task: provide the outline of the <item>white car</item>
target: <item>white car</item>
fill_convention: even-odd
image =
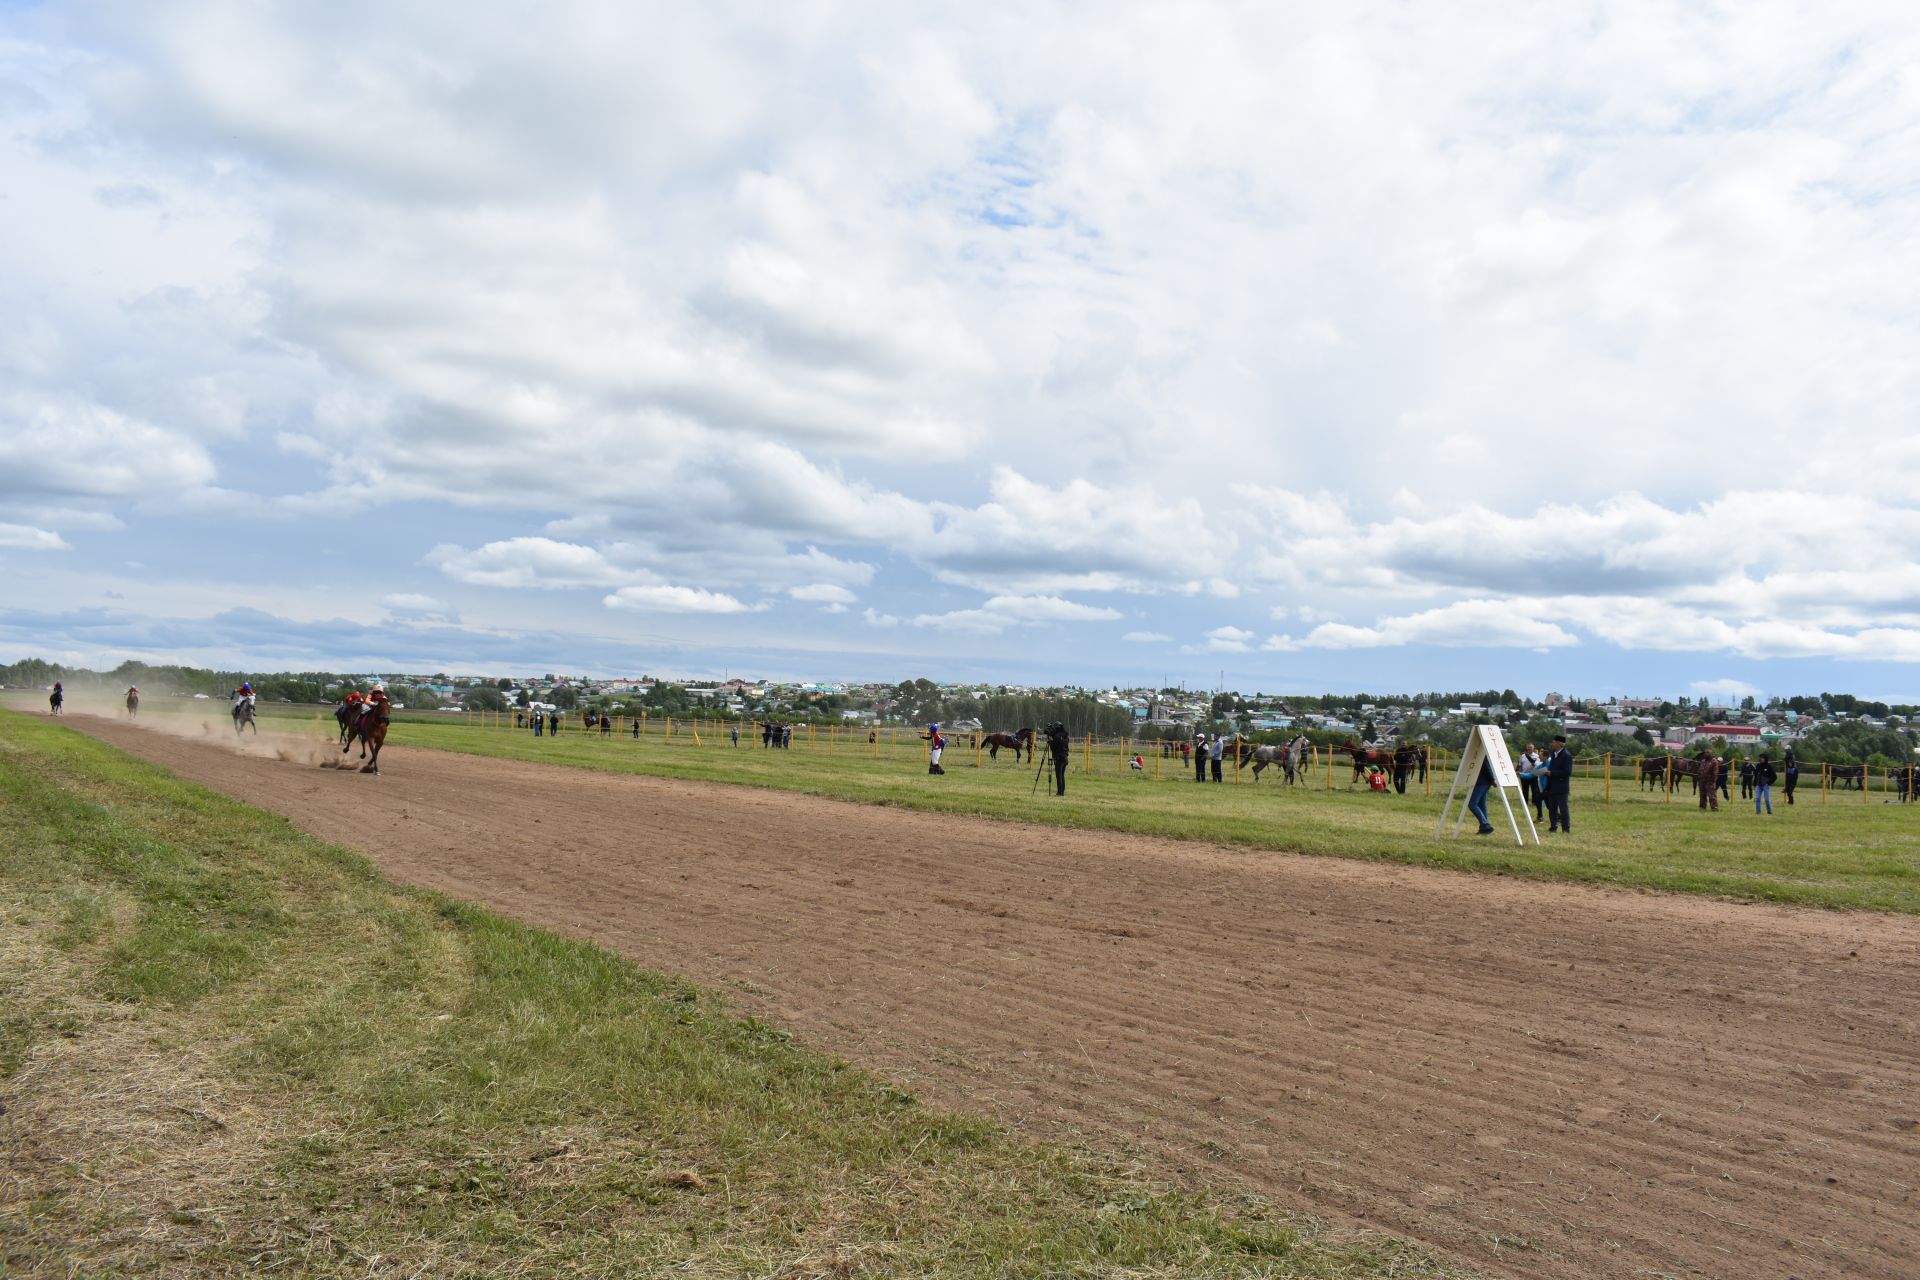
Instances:
[[[210,696],[203,693],[196,693],[192,697],[197,700],[210,700]]]

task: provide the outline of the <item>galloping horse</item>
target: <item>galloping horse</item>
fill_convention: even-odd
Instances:
[[[50,714],[57,716],[63,714],[64,695],[61,688],[57,687],[51,691],[49,698]]]
[[[354,734],[354,724],[357,719],[361,703],[350,703],[343,700],[336,708],[334,713],[339,729],[339,742],[344,748]]]
[[[137,689],[130,688],[126,696],[126,710],[129,719],[136,718],[139,710],[140,699]]]
[[[350,737],[342,748],[343,756],[351,747],[354,739],[360,741],[362,754],[367,760],[359,772],[379,775],[377,760],[386,736],[390,720],[388,704],[384,702],[369,702],[362,705],[361,711],[350,727]]]
[[[258,731],[255,716],[254,700],[251,695],[236,700],[231,713],[237,735],[243,733],[245,728],[252,727],[257,738]]]
[[[1353,763],[1353,774],[1349,785],[1356,783],[1364,777],[1369,767],[1377,765],[1388,772],[1392,769],[1394,762],[1394,753],[1390,751],[1375,750],[1363,747],[1348,738],[1336,749],[1350,755]]]
[[[986,734],[980,741],[988,750],[990,760],[997,760],[998,749],[1008,749],[1014,752],[1016,763],[1023,761],[1024,753],[1030,755],[1035,731],[1032,727],[1025,727],[1012,734],[997,732]]]

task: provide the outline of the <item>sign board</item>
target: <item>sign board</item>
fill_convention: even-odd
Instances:
[[[1456,795],[1461,795],[1462,805],[1455,823],[1455,835],[1467,815],[1465,790],[1468,796],[1477,783],[1483,762],[1490,766],[1494,782],[1517,843],[1525,843],[1507,795],[1507,788],[1519,789],[1520,781],[1503,736],[1495,725],[1476,725],[1473,734],[1467,741],[1461,761],[1435,831],[1436,838],[1443,831]],[[1538,844],[1539,838],[1531,813],[1523,802],[1521,808],[1529,832]]]
[[[1477,781],[1481,760],[1491,761],[1495,785],[1504,788],[1521,786],[1503,735],[1493,725],[1479,725],[1466,744],[1456,782],[1471,787]]]

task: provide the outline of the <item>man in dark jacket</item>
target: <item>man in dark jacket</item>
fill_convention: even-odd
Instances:
[[[1766,753],[1762,753],[1756,763],[1751,766],[1753,793],[1756,814],[1760,814],[1764,803],[1764,813],[1771,814],[1771,789],[1776,777],[1776,772]]]
[[[1783,793],[1788,805],[1794,804],[1794,792],[1797,784],[1799,768],[1793,748],[1789,746],[1785,750],[1782,764],[1783,778]]]
[[[1206,780],[1207,755],[1206,735],[1202,733],[1196,735],[1193,755],[1196,774],[1195,781],[1203,784]]]
[[[1549,834],[1556,832],[1570,834],[1570,785],[1573,768],[1573,760],[1564,735],[1554,735],[1548,763],[1545,797],[1549,823]]]
[[[1056,796],[1065,796],[1065,780],[1070,754],[1070,740],[1063,724],[1057,722],[1048,726],[1045,731],[1045,738],[1050,755],[1056,782]]]

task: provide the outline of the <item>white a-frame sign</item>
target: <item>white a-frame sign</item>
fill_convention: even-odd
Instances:
[[[1466,744],[1461,761],[1435,831],[1436,838],[1441,835],[1456,795],[1460,797],[1460,808],[1456,817],[1453,834],[1457,835],[1467,813],[1467,799],[1478,778],[1483,761],[1490,763],[1494,779],[1494,790],[1498,792],[1518,844],[1525,843],[1507,793],[1508,788],[1519,789],[1519,779],[1503,737],[1494,725],[1478,725]],[[1520,809],[1535,844],[1539,844],[1538,833],[1524,799]]]

